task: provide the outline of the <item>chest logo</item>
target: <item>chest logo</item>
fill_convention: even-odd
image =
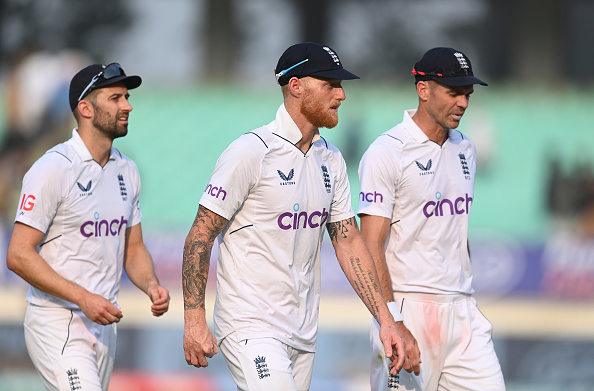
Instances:
[[[291,180],[294,178],[294,169],[291,169],[287,175],[284,174],[281,170],[277,170],[277,172],[282,180],[284,181],[280,183],[282,186],[289,185],[293,185],[296,183],[295,182]]]
[[[418,174],[422,176],[425,175],[429,175],[434,174],[434,171],[430,171],[432,167],[432,159],[429,159],[425,166],[421,163],[417,161],[415,161],[417,167],[422,171]]]
[[[325,165],[321,165],[321,169],[324,182],[325,190],[326,188],[327,193],[331,193],[331,186],[330,175],[329,175],[327,167]]]
[[[79,195],[84,196],[92,194],[90,191],[91,191],[92,183],[91,179],[87,184],[88,185],[84,186],[79,182],[77,182],[78,188],[83,192]]]
[[[465,155],[462,153],[459,154],[459,155],[462,171],[466,180],[470,180],[470,173]]]
[[[119,174],[118,173],[118,177],[120,192],[123,202],[127,200],[127,191],[123,175]]]

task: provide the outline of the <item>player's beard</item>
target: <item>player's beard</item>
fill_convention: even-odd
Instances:
[[[97,105],[93,105],[94,110],[95,114],[92,122],[94,127],[106,136],[113,141],[117,138],[121,137],[126,136],[128,131],[127,124],[122,124],[118,122],[119,112],[115,117]]]
[[[336,126],[338,122],[338,116],[337,112],[329,111],[329,109],[322,104],[319,100],[316,100],[314,95],[310,91],[306,89],[303,96],[300,109],[301,112],[312,125],[318,128],[323,127],[328,128],[332,128]]]

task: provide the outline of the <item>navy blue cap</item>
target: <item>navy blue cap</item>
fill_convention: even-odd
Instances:
[[[282,86],[287,84],[292,77],[297,77],[299,78],[307,76],[322,78],[344,80],[359,79],[359,77],[344,69],[336,52],[326,45],[308,42],[293,45],[286,49],[279,59],[275,71],[275,75],[278,83]]]
[[[416,81],[433,80],[439,83],[450,86],[461,86],[479,84],[487,86],[487,83],[475,77],[472,68],[471,63],[467,56],[461,52],[452,48],[442,47],[437,47],[427,51],[419,61],[414,66],[412,72]]]
[[[81,100],[92,91],[101,88],[107,87],[116,83],[124,83],[128,89],[133,89],[141,85],[142,79],[138,76],[132,75],[128,77],[118,63],[113,63],[108,65],[98,64],[93,64],[86,67],[79,71],[71,80],[69,92],[69,103],[72,111],[74,111],[79,101]],[[107,79],[105,73],[107,68],[116,74],[109,74]],[[91,85],[92,80],[100,74],[94,84]]]

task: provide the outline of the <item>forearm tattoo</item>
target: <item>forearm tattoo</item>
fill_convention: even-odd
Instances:
[[[327,224],[327,230],[331,241],[334,242],[341,238],[348,238],[349,233],[352,229],[357,228],[357,223],[355,217],[351,217],[351,218]]]
[[[375,280],[372,270],[365,271],[361,264],[360,258],[351,257],[349,258],[355,277],[352,282],[355,290],[362,299],[368,303],[373,316],[378,315],[379,306],[376,297],[380,291],[379,286]],[[377,294],[372,294],[374,292]]]
[[[216,236],[222,231],[228,221],[222,217],[200,206],[192,227],[186,239],[183,254],[182,277],[182,282],[184,301],[184,309],[191,309],[204,307],[205,303],[205,290],[209,271],[211,252]]]

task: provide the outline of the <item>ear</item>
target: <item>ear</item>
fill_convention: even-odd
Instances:
[[[416,86],[417,92],[420,100],[423,101],[427,101],[429,97],[430,89],[431,88],[428,81],[419,81]]]
[[[296,77],[292,77],[289,81],[288,83],[288,87],[290,94],[296,97],[297,97],[303,93],[304,87],[304,82],[303,80]]]
[[[78,110],[80,115],[85,118],[90,118],[94,115],[94,110],[92,105],[89,101],[82,99],[84,100],[79,101],[77,105]]]

